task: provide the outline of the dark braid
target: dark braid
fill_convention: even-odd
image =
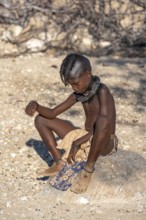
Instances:
[[[62,81],[66,86],[67,84],[67,79],[70,77],[76,77],[88,70],[89,71],[91,71],[91,66],[89,60],[85,57],[81,55],[77,54],[70,54],[66,56],[61,65],[60,72],[60,76]]]
[[[76,54],[69,54],[63,61],[61,65],[60,71],[60,75],[61,79],[66,86],[66,79],[68,74],[69,74],[73,67],[78,57],[78,55]]]

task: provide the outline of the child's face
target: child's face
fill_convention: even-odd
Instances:
[[[72,89],[77,93],[84,93],[88,88],[91,81],[92,76],[90,72],[85,72],[85,73],[78,77],[74,79],[68,79],[67,82],[70,86],[71,84]]]

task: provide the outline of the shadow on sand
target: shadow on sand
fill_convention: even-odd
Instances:
[[[136,181],[139,177],[139,175],[146,173],[146,161],[144,157],[137,153],[132,151],[120,149],[118,149],[117,153],[104,157],[100,157],[96,164],[96,172],[95,172],[98,179],[102,182],[106,182],[106,184],[111,185],[111,184],[116,185],[122,185],[131,180]],[[145,177],[146,179],[146,174]]]
[[[51,155],[48,151],[48,149],[44,143],[42,142],[44,141],[36,140],[32,138],[33,139],[29,139],[26,143],[26,146],[34,148],[34,149],[36,152],[41,158],[41,159],[45,161],[49,167],[53,164],[53,159]],[[44,181],[48,179],[49,177],[47,176],[43,176],[45,177],[38,178],[36,179]],[[64,152],[64,150],[61,150],[62,155]]]
[[[144,173],[146,172],[146,160],[139,154],[135,152],[125,150],[121,149],[118,149],[118,152],[112,155],[111,155],[104,157],[99,157],[96,164],[95,169],[96,167],[95,174],[96,178],[102,182],[106,182],[108,184],[120,184],[120,185],[127,181],[132,177],[136,178],[137,174]],[[51,166],[53,162],[53,158],[52,158],[51,154],[48,153],[48,149],[42,141],[33,139],[31,139],[26,142],[27,147],[33,147],[34,149],[41,158],[46,162],[48,166]],[[48,179],[49,177],[47,176],[43,176],[45,177],[38,178],[36,179],[44,181]],[[62,149],[61,153],[63,154],[64,152]]]
[[[145,100],[146,90],[146,79],[145,70],[146,72],[145,66],[144,64],[146,60],[143,60],[143,62],[140,60],[131,60],[133,59],[119,60],[110,58],[105,60],[99,59],[101,60],[96,61],[96,65],[100,64],[104,64],[106,66],[116,66],[120,69],[127,69],[127,74],[126,76],[123,74],[122,78],[127,81],[132,81],[139,82],[139,89],[138,87],[136,91],[131,85],[128,89],[125,89],[122,85],[118,86],[112,86],[111,89],[114,95],[114,97],[119,97],[122,99],[128,99],[128,95],[130,94],[135,97],[135,103],[130,103],[135,106],[135,110],[139,112],[144,112],[145,110],[146,104]],[[132,70],[128,68],[127,64],[134,64],[142,71],[138,71],[134,69],[131,71]],[[104,77],[108,78],[110,77],[110,73],[102,73],[101,76]],[[115,76],[116,78],[116,73]]]

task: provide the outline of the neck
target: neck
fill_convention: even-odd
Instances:
[[[92,89],[93,81],[93,76],[92,76],[89,83],[88,87],[84,93],[86,93],[86,91],[90,91]]]
[[[99,77],[95,76],[92,76],[91,80],[87,89],[83,94],[79,94],[75,93],[76,95],[77,102],[78,101],[85,102],[89,100],[97,91],[99,87],[100,83],[100,81]]]

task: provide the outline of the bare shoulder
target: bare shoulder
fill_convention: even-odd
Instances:
[[[98,98],[100,106],[100,114],[107,117],[110,117],[110,115],[114,114],[115,110],[115,105],[113,96],[110,91],[108,87],[105,84],[101,83],[101,84],[98,91]]]
[[[98,93],[99,97],[104,97],[111,96],[110,90],[109,89],[105,84],[101,83],[99,89],[98,88]]]
[[[75,93],[71,93],[68,98],[68,99],[74,101],[72,102],[76,102],[76,97]]]

